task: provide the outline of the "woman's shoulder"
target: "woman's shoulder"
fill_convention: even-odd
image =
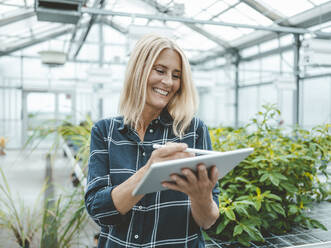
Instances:
[[[197,131],[198,130],[200,130],[204,128],[207,128],[206,124],[198,117],[197,116],[193,117],[193,118],[190,125],[190,129],[192,128]]]
[[[116,117],[105,118],[100,120],[99,120],[94,124],[93,128],[96,128],[101,130],[108,131],[109,129],[115,127],[113,128],[120,127],[122,124],[123,126],[123,118],[122,116],[118,116]]]

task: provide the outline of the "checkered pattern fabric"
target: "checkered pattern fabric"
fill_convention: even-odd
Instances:
[[[123,123],[123,118],[119,117],[101,120],[93,126],[91,134],[91,142],[87,186],[85,201],[87,211],[96,223],[101,226],[101,232],[99,240],[99,247],[105,248],[114,247],[204,247],[204,240],[199,226],[195,223],[190,210],[190,199],[183,193],[170,190],[147,194],[125,215],[121,215],[115,208],[111,195],[112,190],[131,176],[140,168],[146,164],[153,150],[152,145],[156,143],[161,144],[168,142],[186,142],[190,148],[211,149],[211,143],[207,127],[198,117],[193,119],[190,126],[185,134],[181,139],[173,134],[172,127],[173,120],[168,112],[164,110],[159,117],[151,122],[147,130],[143,141],[141,141],[136,131]],[[218,185],[213,190],[214,201],[218,204]]]

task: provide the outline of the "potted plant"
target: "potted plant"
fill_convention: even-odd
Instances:
[[[7,138],[1,136],[0,139],[0,155],[6,155],[5,150],[4,152],[6,145],[6,144],[8,140]]]

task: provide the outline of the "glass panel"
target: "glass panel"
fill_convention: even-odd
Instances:
[[[239,10],[235,9],[230,9],[230,10],[219,16],[218,19],[222,20],[221,21],[233,23],[247,24],[256,25],[256,22],[246,16],[242,15],[243,14],[237,11]]]
[[[281,113],[281,117],[284,122],[285,125],[287,126],[291,126],[293,123],[293,91],[291,90],[279,90],[278,93],[278,105],[280,109]]]
[[[59,111],[60,115],[64,113],[71,113],[72,111],[72,99],[70,94],[66,94],[63,93],[59,94]]]
[[[239,1],[237,0],[221,0],[224,2],[228,4],[229,5],[233,5],[237,3]]]
[[[0,9],[0,14],[10,14],[8,13],[14,11],[18,8],[17,7],[9,6],[1,5],[0,3],[1,8]]]
[[[207,50],[212,48],[215,47],[215,43],[210,40],[204,36],[203,36],[189,28],[185,26],[181,26],[180,29],[177,30],[176,37],[178,37],[177,42],[183,49],[196,49],[197,47],[202,50]]]
[[[157,12],[153,7],[141,1],[122,0],[120,1],[116,1],[113,3],[108,3],[106,9],[111,9],[112,11],[119,12],[139,13],[142,14]],[[166,4],[162,3],[160,4],[164,5]],[[93,0],[92,3],[94,2]]]
[[[81,49],[77,57],[78,59],[87,60],[95,60],[95,61],[99,59],[99,47],[96,45],[84,44]]]
[[[185,0],[181,2],[184,2],[185,6],[185,15],[191,17],[195,17],[204,10],[208,9],[211,5],[219,1],[217,0],[209,0],[199,1]]]
[[[280,57],[278,54],[276,55],[263,58],[262,59],[262,71],[269,71],[279,72],[280,68]]]
[[[302,122],[305,127],[310,128],[314,126],[322,124],[331,123],[331,78],[323,77],[321,78],[305,80],[303,82],[303,97],[302,118]]]
[[[261,106],[268,103],[272,104],[277,103],[277,91],[274,85],[271,84],[269,85],[260,86],[259,89],[260,92],[259,97],[260,95],[259,103],[260,109],[261,107]]]
[[[217,36],[222,37],[223,40],[229,41],[233,40],[242,36],[243,34],[240,30],[235,28],[224,26],[208,25],[204,25],[204,29],[213,34]]]
[[[243,88],[239,90],[239,121],[240,125],[243,125],[247,123],[255,114],[257,112],[258,96],[257,88],[255,87],[252,87],[248,88]]]
[[[47,112],[55,112],[55,95],[52,93],[29,93],[27,97],[27,105],[28,113],[38,114],[43,115],[47,115]],[[53,113],[50,116],[54,117]],[[42,104],[39,103],[44,103]]]
[[[205,11],[210,14],[212,17],[218,14],[223,11],[229,7],[229,5],[221,1],[218,2],[212,5]]]
[[[118,31],[113,29],[113,28],[106,26],[103,27],[104,32],[103,37],[105,42],[118,43],[125,43],[126,41],[126,36]]]
[[[263,2],[263,5],[272,10],[273,9],[288,17],[292,16],[311,8],[314,7],[311,3],[305,0],[287,1],[289,0],[260,0],[260,2]]]
[[[262,25],[268,25],[272,24],[272,21],[268,18],[264,16],[252,8],[247,5],[243,3],[240,3],[239,5],[234,8],[237,9],[240,14],[244,15],[255,22],[256,23]]]
[[[241,55],[242,57],[246,57],[250,56],[255,55],[258,53],[258,47],[256,46],[252,46],[254,47],[250,47],[245,49],[241,51]]]
[[[282,54],[282,69],[285,71],[293,71],[293,64],[294,58],[293,51],[287,51]]]
[[[330,0],[309,0],[312,2],[317,5],[321,5],[320,4],[328,2]]]

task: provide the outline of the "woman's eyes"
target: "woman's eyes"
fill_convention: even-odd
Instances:
[[[166,71],[162,69],[156,68],[155,67],[155,71],[158,73],[164,75],[162,74],[166,73]],[[180,75],[173,74],[172,77],[175,79],[180,79],[181,78]]]
[[[162,74],[165,72],[164,70],[156,68],[155,70],[159,73]]]

